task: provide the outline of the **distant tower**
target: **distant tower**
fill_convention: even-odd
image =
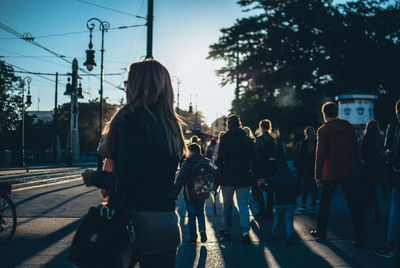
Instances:
[[[344,119],[350,122],[354,127],[358,136],[359,140],[363,135],[364,130],[367,122],[370,120],[374,119],[374,103],[379,97],[376,95],[361,91],[356,89],[357,90],[352,90],[340,95],[336,96],[336,100],[339,104],[339,118]]]

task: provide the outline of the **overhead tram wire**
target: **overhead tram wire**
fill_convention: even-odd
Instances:
[[[82,31],[78,32],[72,32],[53,34],[39,36],[35,36],[34,39],[46,38],[53,37],[66,36],[70,35],[83,34],[87,34],[87,31]],[[145,24],[139,24],[135,25],[131,25],[115,27],[108,29],[111,30],[118,30],[131,28],[142,27],[147,25]],[[12,37],[8,38],[0,38],[0,40],[7,40],[22,39],[19,37]],[[98,30],[93,30],[96,31],[100,31]]]
[[[33,75],[35,75],[41,78],[52,82],[55,83],[56,81],[46,77],[43,75],[39,73],[30,72],[27,70],[23,68],[17,66],[13,64],[11,64],[7,62],[6,63],[6,64],[11,66],[15,68],[23,71],[27,73],[29,73]],[[64,86],[65,86],[67,85],[61,82],[57,82],[60,84]],[[18,72],[20,71],[16,71],[14,72]],[[52,74],[53,76],[55,75],[53,74]]]
[[[141,16],[137,15],[122,11],[107,7],[101,5],[86,1],[80,0],[74,0],[76,1],[84,3],[90,5],[105,9],[129,16],[138,18],[142,19],[146,19],[146,17]]]
[[[25,41],[35,45],[45,50],[59,58],[66,62],[70,64],[72,64],[72,62],[68,60],[64,56],[53,51],[43,46],[34,40],[34,36],[33,38],[30,33],[26,33],[22,34],[16,31],[0,22],[0,28],[12,34]],[[78,69],[82,72],[98,79],[101,77],[97,77],[97,76],[90,73],[84,69],[80,67]],[[115,85],[107,80],[102,80],[106,83],[120,90],[124,90],[124,89],[120,87]]]

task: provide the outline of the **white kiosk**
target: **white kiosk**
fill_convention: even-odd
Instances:
[[[357,136],[359,140],[363,135],[366,123],[370,120],[374,120],[374,103],[378,98],[378,96],[373,94],[367,93],[360,90],[352,90],[343,94],[336,96],[335,100],[338,101],[339,111],[339,118],[344,119],[348,121],[354,126]]]

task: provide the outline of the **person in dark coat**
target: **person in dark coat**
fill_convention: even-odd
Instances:
[[[179,159],[186,151],[180,120],[173,107],[173,91],[170,76],[166,68],[157,61],[153,60],[147,60],[134,63],[130,66],[126,93],[127,103],[112,120],[106,139],[115,153],[110,155],[114,163],[112,172],[88,169],[82,174],[85,186],[94,186],[107,190],[110,197],[110,202],[116,206],[120,212],[124,211],[132,219],[135,229],[137,251],[140,265],[144,267],[175,267],[176,252],[181,240],[181,234],[178,215],[175,209],[175,192],[174,181]],[[163,222],[162,226],[158,222]]]
[[[317,199],[317,186],[314,177],[315,154],[316,152],[316,140],[315,129],[311,126],[309,126],[304,129],[304,134],[305,138],[301,142],[299,146],[296,164],[296,170],[297,174],[303,181],[302,205],[299,210],[305,210],[307,206],[308,195],[311,191],[311,212],[314,213]]]
[[[255,169],[257,177],[267,183],[270,183],[270,181],[275,174],[277,169],[277,162],[279,157],[278,146],[275,138],[271,136],[272,125],[269,119],[265,119],[260,121],[259,128],[261,135],[256,138],[255,146],[255,150],[256,164]],[[273,213],[274,197],[272,188],[267,188],[267,209],[265,209],[265,203],[262,191],[257,186],[253,186],[253,196],[254,200],[258,203],[260,210],[257,216],[261,216],[272,217]]]
[[[400,225],[400,98],[396,102],[395,109],[397,120],[389,124],[387,128],[384,145],[385,151],[385,167],[389,183],[392,187],[391,204],[390,214],[388,223],[387,240],[383,246],[376,249],[375,254],[381,257],[388,258],[392,258],[398,255],[400,232],[399,233]]]
[[[232,220],[233,196],[235,192],[238,206],[240,221],[240,225],[242,233],[242,244],[250,244],[249,232],[250,228],[250,219],[248,203],[250,198],[250,187],[255,179],[252,175],[252,170],[254,163],[254,142],[247,136],[241,127],[239,117],[235,115],[230,115],[227,120],[228,130],[221,138],[218,151],[218,156],[215,163],[219,169],[220,175],[218,184],[221,185],[224,209],[224,221],[223,228],[219,232],[223,239],[227,241],[231,239]]]
[[[290,170],[285,160],[280,162],[277,174],[273,177],[270,183],[265,186],[268,188],[272,188],[274,193],[274,206],[275,212],[273,225],[271,231],[271,236],[272,240],[275,240],[278,230],[282,224],[285,218],[286,234],[286,242],[289,246],[293,244],[294,228],[294,215],[296,208],[297,200],[296,200],[302,191],[302,187],[301,180],[292,172]]]
[[[378,121],[374,120],[367,121],[365,132],[361,144],[361,152],[363,164],[362,167],[362,171],[363,177],[367,186],[366,188],[367,192],[365,193],[368,197],[368,200],[370,204],[368,207],[374,209],[375,215],[375,222],[380,222],[380,213],[379,204],[376,192],[376,188],[378,185],[382,185],[383,181],[384,157],[384,138],[381,132],[380,127]]]

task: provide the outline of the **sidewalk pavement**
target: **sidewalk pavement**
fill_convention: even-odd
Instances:
[[[315,226],[316,215],[307,213],[295,216],[295,230],[297,234],[294,245],[290,247],[285,245],[282,233],[277,242],[270,241],[268,237],[268,231],[272,224],[272,220],[257,220],[251,216],[252,231],[250,231],[251,245],[245,246],[240,244],[240,233],[238,213],[234,210],[233,225],[233,238],[231,243],[223,243],[218,241],[217,231],[222,226],[223,218],[223,210],[221,204],[217,201],[217,216],[214,215],[211,200],[207,200],[206,211],[206,221],[208,240],[204,245],[199,242],[195,245],[189,244],[187,220],[184,202],[182,198],[177,202],[178,212],[181,216],[181,222],[183,237],[183,242],[180,246],[177,253],[177,267],[280,267],[400,267],[396,259],[385,259],[375,256],[373,252],[375,247],[381,245],[385,236],[387,224],[386,220],[377,226],[368,221],[368,233],[365,248],[355,248],[351,243],[353,237],[350,216],[343,203],[344,199],[342,192],[338,190],[332,203],[332,212],[329,224],[328,240],[324,242],[315,241],[309,234],[309,230]],[[77,227],[81,221],[81,218],[19,218],[17,232],[14,240],[0,250],[0,257],[2,261],[2,267],[76,267],[67,261],[68,250]],[[381,204],[385,209],[385,220],[387,215],[387,200]],[[371,215],[366,215],[369,220]]]
[[[76,163],[71,164],[73,165],[69,165],[65,163],[54,164],[36,165],[32,165],[24,167],[9,167],[5,168],[5,167],[0,168],[0,176],[4,176],[8,175],[19,174],[27,173],[27,168],[29,172],[56,169],[68,168],[85,167],[93,167],[97,166],[97,162],[78,162]]]

